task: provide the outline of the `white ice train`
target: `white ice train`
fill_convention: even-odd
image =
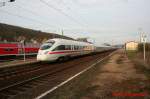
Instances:
[[[93,44],[86,42],[82,42],[73,40],[69,40],[57,38],[53,39],[51,39],[45,42],[40,48],[38,52],[37,59],[39,61],[49,61],[60,60],[64,60],[64,59],[76,56],[88,54],[94,51],[95,50],[95,46]]]

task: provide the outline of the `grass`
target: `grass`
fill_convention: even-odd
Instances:
[[[128,51],[126,52],[128,57],[128,58],[134,62],[134,63],[138,65],[138,64],[141,65],[146,66],[144,67],[149,67],[150,69],[150,51],[147,51],[146,54],[146,61],[144,61],[143,56],[143,52],[137,51]]]
[[[146,55],[147,59],[146,62],[144,62],[142,53],[140,52],[135,52],[131,51],[133,52],[129,51],[127,53],[128,58],[133,62],[137,71],[137,72],[144,73],[149,79],[150,77],[150,70],[149,66],[150,66],[149,60],[150,56],[150,51],[146,52],[148,54]]]
[[[139,97],[140,96],[135,96],[131,98],[134,99],[150,99],[150,95],[149,97],[150,93],[149,91],[150,89],[150,83],[149,85],[150,81],[144,80],[134,79],[130,79],[125,81],[124,81],[120,83],[118,83],[115,89],[118,89],[114,92],[117,93],[130,93],[132,95],[137,93],[138,94],[143,94],[143,96]],[[130,99],[129,96],[125,97],[124,95],[123,99]]]
[[[137,51],[128,51],[126,52],[129,59],[131,59],[135,57],[137,53]]]
[[[145,63],[143,60],[143,55],[142,54],[144,53],[140,52],[134,52],[128,51],[127,54],[128,58],[133,62],[136,69],[138,73],[144,74],[147,78],[147,80],[142,81],[144,80],[135,79],[137,80],[133,80],[127,81],[130,83],[134,85],[137,85],[142,84],[143,86],[143,88],[140,88],[139,90],[135,90],[139,92],[147,91],[150,95],[149,89],[150,91],[150,67],[149,69],[150,64],[149,60],[150,56],[150,51],[146,52],[147,54],[146,55],[147,59]]]

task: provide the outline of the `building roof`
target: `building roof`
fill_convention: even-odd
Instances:
[[[137,43],[139,42],[133,41],[129,41],[124,44],[126,44],[132,42]]]

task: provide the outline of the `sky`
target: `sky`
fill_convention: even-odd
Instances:
[[[1,3],[0,4],[0,23],[4,23],[33,29],[48,32],[53,32],[59,34],[61,34],[62,29],[64,31],[64,35],[75,38],[85,37],[89,38],[89,40],[94,42],[97,46],[101,46],[103,43],[118,44],[122,44],[128,41],[139,41],[140,35],[140,33],[145,33],[147,37],[147,41],[150,42],[150,8],[149,3],[150,5],[150,0],[15,0],[17,1],[11,3],[6,1],[9,1],[7,0],[0,0],[0,2],[5,2],[7,3],[3,7]]]

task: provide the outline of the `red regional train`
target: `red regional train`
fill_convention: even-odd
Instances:
[[[41,44],[38,44],[28,43],[24,45],[20,43],[0,43],[0,56],[13,55],[19,55],[24,54],[24,52],[27,54],[33,54],[38,53],[38,52],[40,45]]]

